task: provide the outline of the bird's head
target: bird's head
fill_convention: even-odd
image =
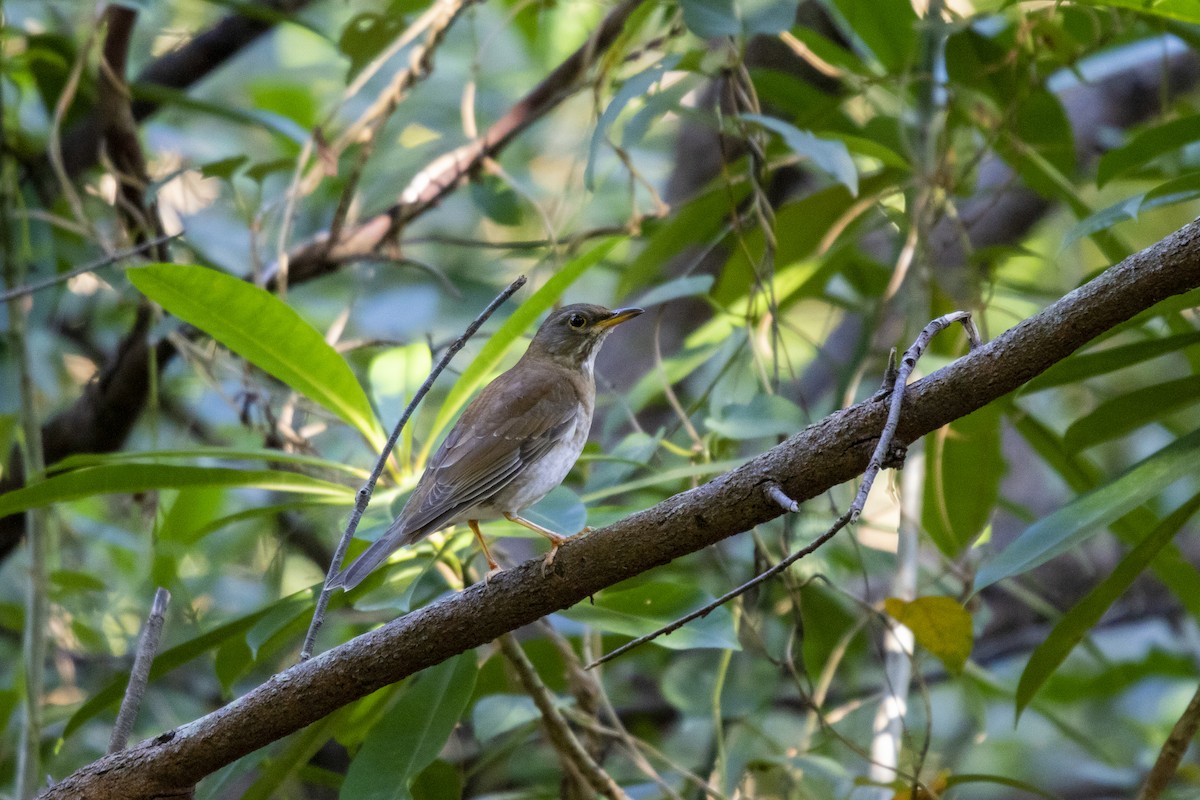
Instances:
[[[581,366],[590,368],[600,345],[614,327],[644,312],[639,308],[626,308],[611,310],[602,306],[590,304],[572,304],[552,312],[539,328],[529,348],[527,355],[546,357],[566,366],[577,368]]]

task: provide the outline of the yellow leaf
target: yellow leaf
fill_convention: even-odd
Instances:
[[[884,603],[887,613],[912,631],[917,642],[942,661],[951,673],[958,675],[970,654],[973,642],[972,622],[970,614],[953,598],[941,596],[929,596],[907,601],[896,598],[887,598]]]

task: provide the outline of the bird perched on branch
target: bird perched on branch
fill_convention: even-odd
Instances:
[[[480,530],[478,522],[505,518],[547,537],[552,545],[545,563],[551,564],[559,546],[569,539],[521,517],[520,512],[538,502],[563,481],[581,453],[591,426],[596,391],[593,370],[597,350],[614,327],[642,313],[641,308],[608,309],[598,305],[574,304],[555,311],[541,325],[525,354],[514,366],[491,382],[467,408],[430,461],[404,508],[385,534],[331,580],[331,587],[354,588],[396,549],[415,543],[431,533],[464,521],[470,526],[489,564],[489,576],[499,571]]]

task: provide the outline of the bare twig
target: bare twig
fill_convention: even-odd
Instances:
[[[779,505],[785,512],[794,513],[799,510],[799,504],[787,495],[778,484],[772,481],[765,484],[764,489],[768,497]]]
[[[356,494],[356,502],[329,567],[325,583],[319,596],[313,618],[305,638],[300,655],[300,662],[312,657],[316,636],[322,624],[331,591],[330,582],[339,572],[348,546],[369,503],[375,486],[395,446],[404,427],[417,406],[427,393],[436,379],[455,355],[497,309],[525,284],[526,276],[519,276],[484,309],[467,328],[449,347],[409,403],[386,443],[366,483]]]
[[[1182,759],[1200,727],[1200,688],[1198,688],[1188,705],[1174,726],[1171,733],[1166,740],[1138,795],[1136,800],[1157,800],[1175,775]]]
[[[845,526],[856,521],[887,454],[891,452],[899,422],[906,382],[921,355],[934,335],[955,322],[961,322],[966,330],[972,350],[980,345],[979,337],[968,312],[957,311],[943,316],[929,323],[906,352],[895,376],[888,416],[876,448],[869,462],[859,491],[849,510],[837,519],[828,530],[808,545],[785,558],[769,569],[713,601],[659,629],[635,639],[588,664],[586,668],[591,669],[660,636],[674,632],[689,622],[706,616],[717,608],[783,571],[798,560],[812,553],[830,539]],[[775,504],[788,508],[784,503],[793,502],[775,481],[767,480],[762,486],[764,493]],[[772,486],[779,490],[783,500],[772,494]]]
[[[21,286],[0,292],[0,302],[32,294],[86,273],[95,271],[122,261],[171,241],[182,236],[181,232],[145,241],[129,249],[105,257],[68,271],[35,281],[28,282]]]
[[[595,761],[586,751],[555,706],[551,695],[542,682],[535,669],[513,635],[507,632],[498,639],[503,653],[516,670],[522,685],[542,714],[542,719],[555,749],[566,764],[579,774],[593,791],[612,800],[628,800],[628,796],[612,778]]]
[[[126,746],[147,688],[151,667],[157,652],[167,609],[171,595],[165,588],[159,587],[156,591],[149,614],[141,635],[131,670],[130,677],[111,736],[107,752],[112,753],[123,750]]]
[[[923,329],[912,346],[906,350],[896,371],[896,377],[891,397],[888,418],[862,480],[862,484],[850,508],[851,522],[856,521],[863,509],[875,477],[889,457],[899,423],[905,393],[904,388],[918,360],[934,335],[956,322],[960,322],[966,332],[970,348],[974,350],[980,346],[980,338],[968,311],[955,311],[933,320]]]

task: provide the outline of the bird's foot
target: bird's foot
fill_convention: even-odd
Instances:
[[[542,575],[546,578],[548,571],[552,568],[560,547],[564,543],[573,537],[561,537],[552,541],[551,548],[542,563]]]
[[[491,585],[489,580],[503,572],[503,570],[498,564],[492,563],[484,577],[485,586]]]
[[[582,537],[593,532],[596,529],[590,526],[585,526],[580,530],[576,533],[566,538],[570,539],[574,539]]]

